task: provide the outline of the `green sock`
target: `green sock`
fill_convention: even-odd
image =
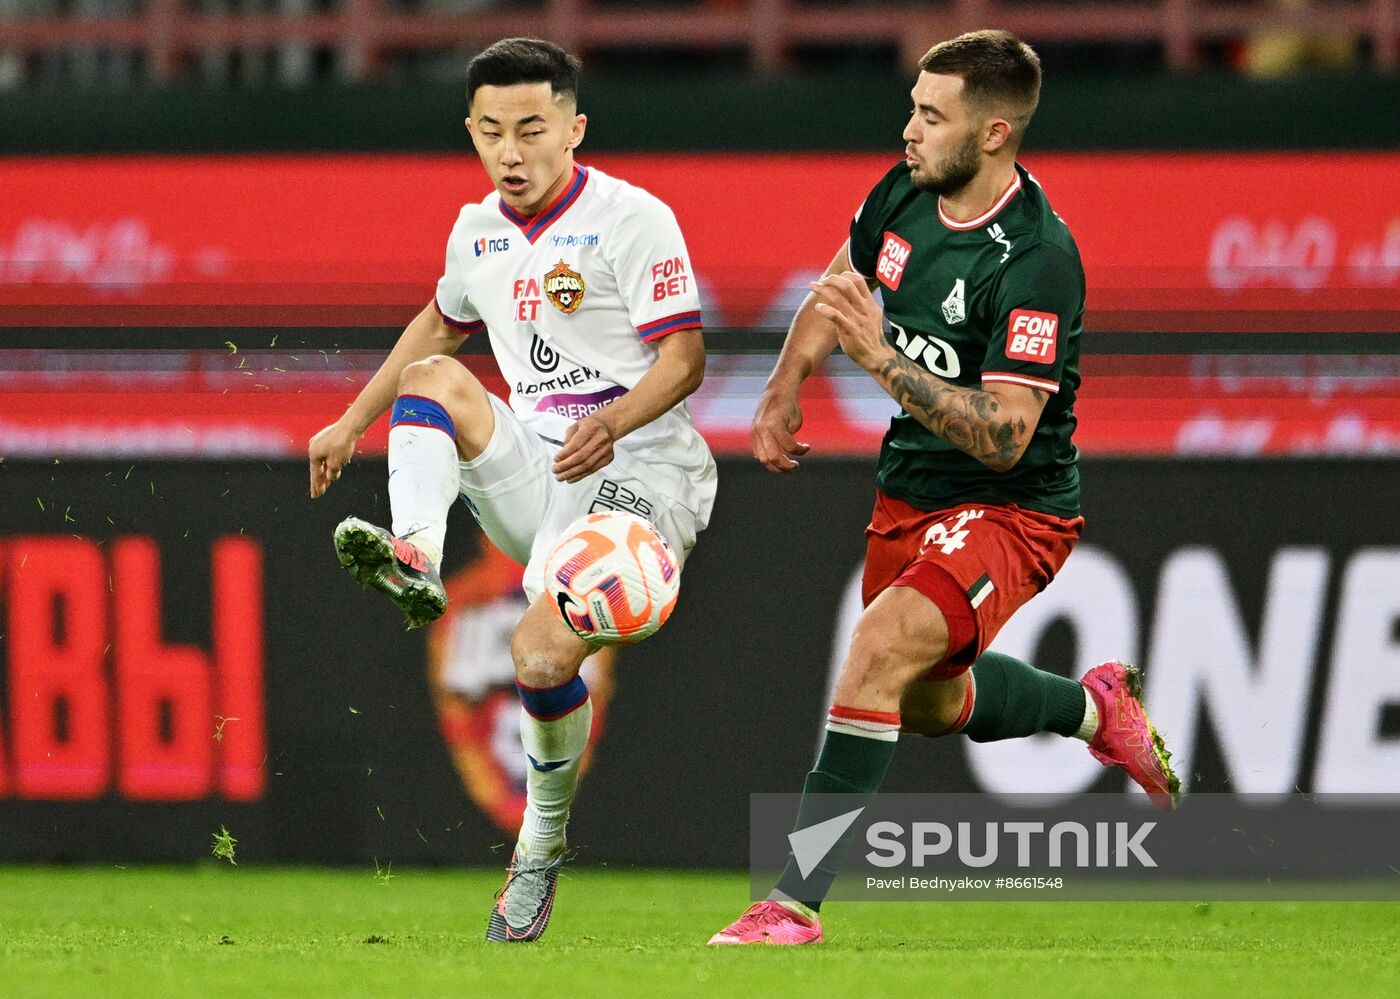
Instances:
[[[806,777],[795,830],[800,830],[866,805],[882,783],[897,742],[827,730],[816,765]],[[803,878],[795,861],[790,855],[776,887],[777,892],[817,910],[835,878],[841,863],[856,834],[858,822],[852,825],[808,877]],[[812,795],[843,795],[842,799],[813,799]]]
[[[1041,670],[1007,655],[990,652],[983,654],[971,668],[976,693],[973,709],[962,733],[977,743],[1024,737],[1046,731],[1066,736],[1073,736],[1083,722],[1086,710],[1084,690],[1079,683]]]

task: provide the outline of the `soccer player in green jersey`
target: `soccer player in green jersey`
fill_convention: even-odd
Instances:
[[[1022,737],[1045,731],[1083,739],[1098,761],[1122,768],[1163,807],[1173,806],[1179,787],[1163,743],[1142,710],[1138,670],[1118,662],[1103,663],[1077,683],[986,649],[1011,615],[1052,580],[1080,536],[1078,455],[1072,439],[1086,279],[1073,237],[1015,156],[1039,98],[1041,71],[1035,52],[1008,31],[971,32],[935,46],[921,59],[902,160],[875,186],[856,215],[846,243],[798,311],[754,419],[753,454],[773,472],[791,473],[809,446],[798,442],[800,386],[837,345],[901,405],[882,443],[863,585],[864,610],[839,676],[820,754],[804,785],[799,830],[830,817],[811,795],[876,793],[902,731],[937,736],[960,732],[977,742]],[[855,831],[853,826],[806,878],[791,857],[773,893],[711,939],[712,944],[820,942],[817,911]],[[881,290],[884,313],[871,291]]]

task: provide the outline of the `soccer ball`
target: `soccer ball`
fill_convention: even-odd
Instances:
[[[679,594],[680,566],[670,545],[648,521],[634,514],[612,511],[587,514],[570,525],[546,561],[545,586],[551,604],[564,623],[585,640],[604,645],[635,643],[655,633],[673,612]]]

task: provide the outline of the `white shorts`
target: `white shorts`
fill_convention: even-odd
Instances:
[[[616,447],[613,462],[577,483],[558,482],[552,473],[553,458],[561,446],[536,435],[499,397],[488,395],[495,414],[495,428],[484,452],[473,460],[460,462],[460,495],[486,535],[504,554],[525,566],[523,589],[531,603],[543,590],[545,563],[563,531],[575,520],[590,512],[620,510],[637,514],[650,521],[668,541],[682,563],[694,544],[700,526],[694,513],[637,477],[637,461]]]

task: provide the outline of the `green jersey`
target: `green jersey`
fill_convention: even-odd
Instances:
[[[1077,247],[1065,223],[1053,212],[1039,184],[1017,164],[1015,180],[987,213],[962,223],[943,215],[938,196],[917,190],[905,163],[891,169],[865,200],[850,228],[850,261],[854,270],[879,283],[894,347],[944,381],[970,389],[996,382],[1030,386],[1050,395],[1024,456],[1008,471],[998,473],[931,432],[903,410],[894,417],[882,443],[876,480],[882,491],[930,512],[969,502],[1012,504],[1066,518],[1079,515],[1078,451],[1070,439],[1076,422],[1072,407],[1080,379],[1078,361],[1086,283]]]

